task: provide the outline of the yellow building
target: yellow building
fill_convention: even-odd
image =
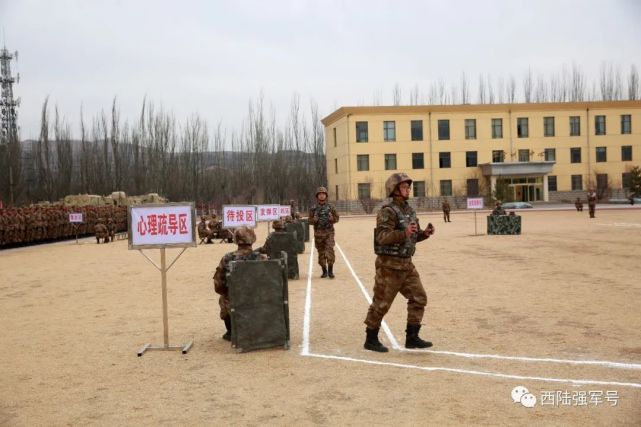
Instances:
[[[501,191],[504,200],[525,201],[550,201],[573,200],[593,186],[602,197],[623,197],[629,181],[631,167],[641,165],[641,101],[609,101],[603,102],[503,104],[424,106],[343,107],[321,120],[325,128],[328,186],[331,198],[339,200],[384,199],[384,182],[395,171],[405,172],[414,180],[413,196],[430,198],[446,196],[491,196]]]

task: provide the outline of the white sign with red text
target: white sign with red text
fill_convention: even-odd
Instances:
[[[223,205],[223,228],[231,228],[245,226],[252,228],[256,227],[257,216],[256,211],[256,206],[229,206]]]
[[[129,245],[131,250],[137,247],[156,247],[161,248],[166,246],[175,247],[181,247],[196,246],[195,235],[195,213],[193,204],[177,204],[129,206]]]
[[[69,213],[69,222],[72,223],[82,223],[83,221],[83,214],[81,213]]]
[[[467,209],[483,209],[484,205],[483,200],[483,198],[467,198]]]
[[[256,205],[257,213],[257,221],[272,221],[280,219],[280,205]]]
[[[279,208],[279,216],[282,217],[291,216],[291,206],[287,205],[280,205]]]

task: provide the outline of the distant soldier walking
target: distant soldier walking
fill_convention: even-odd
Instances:
[[[597,195],[593,188],[590,188],[587,194],[587,198],[589,210],[589,217],[591,218],[595,218],[595,209],[596,207]]]
[[[313,225],[315,246],[318,251],[318,262],[322,269],[322,273],[321,278],[334,278],[333,266],[335,261],[334,247],[335,243],[334,236],[334,223],[339,222],[339,216],[334,206],[327,202],[328,193],[326,187],[319,187],[316,192],[317,204],[312,207],[309,212],[309,224]]]
[[[442,203],[442,207],[444,222],[451,222],[450,217],[450,212],[451,208],[449,203],[445,198]]]
[[[376,270],[373,301],[369,308],[365,321],[366,333],[365,349],[378,352],[387,352],[388,348],[379,341],[378,334],[383,318],[390,308],[399,291],[408,301],[407,308],[406,348],[430,348],[433,343],[420,339],[419,334],[427,300],[427,296],[411,257],[415,254],[415,244],[428,238],[435,232],[431,223],[425,230],[421,230],[415,211],[408,203],[412,180],[404,173],[395,173],[388,178],[385,185],[387,195],[393,198],[392,202],[383,206],[378,214],[374,242],[374,249],[377,256],[375,264]]]

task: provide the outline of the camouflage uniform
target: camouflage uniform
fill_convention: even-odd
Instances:
[[[492,212],[491,215],[507,215],[507,214],[500,201],[497,201],[495,205],[495,207]]]
[[[228,288],[226,282],[226,275],[229,270],[229,264],[233,261],[256,260],[263,260],[267,259],[266,255],[262,254],[257,250],[252,250],[252,244],[257,240],[254,231],[246,227],[240,227],[234,231],[234,239],[239,248],[236,251],[225,254],[219,263],[213,278],[215,291],[219,296],[220,318],[224,321],[227,331],[222,338],[228,341],[231,341],[231,328],[230,305],[228,294]]]
[[[398,186],[405,182],[411,184],[412,180],[405,173],[396,173],[389,177],[386,183],[387,195],[393,197],[392,202],[382,207],[377,216],[377,224],[374,237],[374,248],[377,255],[375,264],[376,270],[373,300],[369,308],[365,319],[367,338],[364,347],[369,350],[384,352],[388,350],[378,340],[378,333],[383,318],[390,308],[399,291],[407,300],[407,329],[406,348],[428,348],[432,343],[421,340],[418,336],[427,302],[427,296],[411,257],[414,253],[416,243],[427,239],[433,232],[431,225],[425,230],[421,230],[415,211],[401,194]],[[408,236],[407,231],[411,224],[415,224],[417,231]]]
[[[580,198],[578,196],[575,202],[575,206],[577,211],[582,211],[583,209],[583,204]]]
[[[103,220],[99,219],[94,228],[95,234],[96,239],[98,244],[100,243],[100,239],[103,239],[104,243],[108,243],[109,241],[109,235],[108,228],[103,224]]]
[[[595,218],[595,211],[597,198],[597,194],[593,191],[595,190],[590,190],[587,195],[587,198],[589,210],[589,217],[591,218]]]
[[[323,273],[321,277],[334,277],[333,270],[333,266],[335,259],[334,247],[335,243],[334,237],[335,233],[333,224],[339,221],[339,216],[334,206],[327,202],[328,191],[323,187],[319,187],[316,192],[317,204],[310,209],[309,214],[309,224],[314,226],[314,236],[315,246],[318,251],[318,262],[322,269]],[[318,199],[319,194],[325,193],[326,199],[322,201]]]
[[[442,203],[442,207],[444,222],[451,222],[450,217],[450,212],[451,208],[449,202],[446,201],[448,200],[444,200]]]

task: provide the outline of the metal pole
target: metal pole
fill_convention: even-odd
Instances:
[[[477,235],[477,217],[476,217],[477,212],[478,211],[474,210],[475,224],[475,235]]]
[[[166,349],[169,345],[168,338],[168,315],[167,292],[167,272],[166,265],[165,248],[161,248],[161,264],[162,286],[163,312],[164,339],[164,346]]]

